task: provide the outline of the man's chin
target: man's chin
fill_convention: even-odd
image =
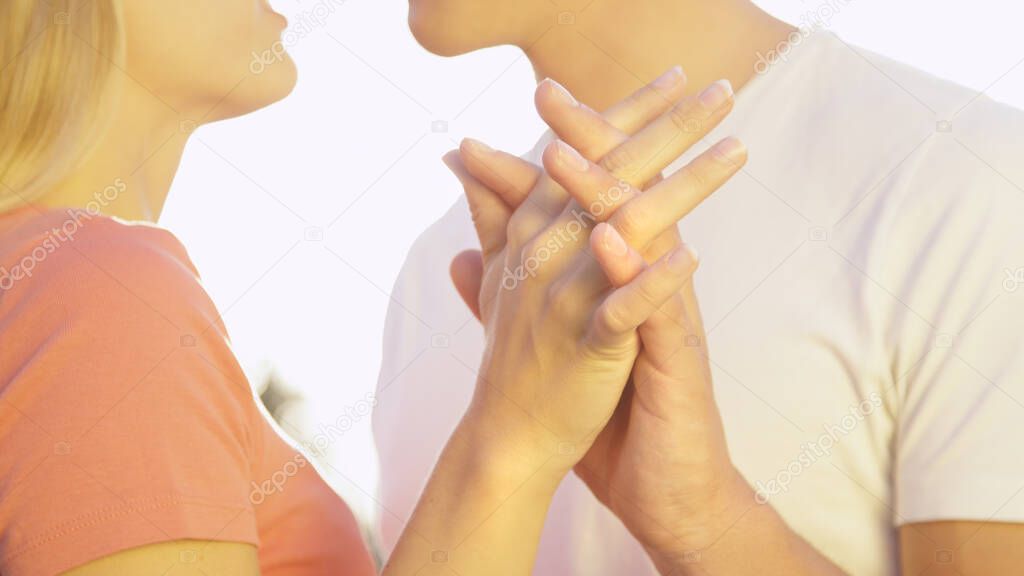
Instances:
[[[437,56],[450,57],[461,55],[473,51],[474,48],[469,48],[462,46],[443,30],[444,26],[434,22],[429,22],[427,18],[417,15],[415,9],[410,9],[409,20],[409,27],[412,34],[421,47]]]

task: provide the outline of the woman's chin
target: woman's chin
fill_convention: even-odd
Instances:
[[[286,98],[292,93],[297,84],[298,74],[295,62],[285,54],[271,64],[259,69],[258,73],[253,71],[226,96],[222,95],[214,111],[209,114],[208,118],[216,121],[241,116],[265,108]]]

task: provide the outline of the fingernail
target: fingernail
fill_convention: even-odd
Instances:
[[[604,229],[602,232],[602,244],[607,252],[615,256],[625,256],[628,252],[628,246],[622,237],[613,226],[606,224],[602,224]]]
[[[556,95],[567,105],[575,107],[579,105],[579,103],[565,87],[552,79],[549,78],[545,80],[552,86]]]
[[[714,83],[702,91],[698,98],[701,103],[706,109],[714,111],[718,109],[726,103],[733,94],[733,90],[731,84],[728,80],[723,79]]]
[[[734,137],[729,137],[714,146],[712,150],[715,157],[724,164],[731,165],[738,164],[746,153],[746,146],[738,139]]]
[[[557,143],[558,157],[561,162],[578,172],[585,172],[589,170],[590,166],[589,161],[584,158],[573,148],[564,142],[558,141]]]
[[[477,140],[469,138],[464,138],[463,144],[471,153],[486,154],[492,153],[494,150],[489,145]]]
[[[698,263],[698,255],[694,249],[686,243],[676,249],[669,257],[668,266],[674,270],[682,272],[689,270]]]
[[[683,69],[679,66],[674,66],[658,78],[652,82],[652,86],[661,91],[667,91],[677,86],[683,78]]]

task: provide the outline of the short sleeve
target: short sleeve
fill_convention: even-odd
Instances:
[[[258,544],[253,504],[249,501],[255,404],[230,348],[223,326],[179,243],[160,229],[95,220],[82,223],[76,237],[36,260],[33,274],[6,290],[0,301],[0,498],[0,572],[7,576],[56,573],[120,551],[148,544],[183,539],[214,540]]]
[[[973,141],[968,121],[961,121],[960,143],[951,139],[936,140],[917,177],[915,195],[899,207],[901,235],[885,249],[902,255],[903,280],[893,292],[901,301],[900,340],[895,363],[901,399],[896,444],[896,523],[950,520],[1024,522],[1024,297],[1024,235],[1019,218],[1024,212],[1024,194],[1014,180],[1024,183],[1023,173]],[[1005,150],[1019,153],[1019,142],[1003,141]],[[987,138],[977,135],[979,144],[995,138],[986,125]]]

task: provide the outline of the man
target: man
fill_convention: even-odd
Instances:
[[[696,281],[708,337],[717,397],[733,458],[762,503],[770,502],[794,530],[835,563],[852,574],[1005,574],[1024,567],[1024,468],[1016,455],[1024,435],[1024,304],[1016,279],[1023,276],[1024,234],[1015,215],[1024,214],[1023,115],[981,95],[851,46],[824,30],[798,29],[774,19],[746,0],[597,0],[556,6],[546,0],[412,0],[410,26],[424,47],[447,56],[502,43],[521,46],[541,77],[553,77],[595,110],[603,109],[674,63],[682,64],[694,88],[725,76],[738,90],[734,112],[706,141],[736,133],[751,150],[747,168],[683,222],[682,237],[703,254]],[[465,203],[457,204],[416,242],[392,295],[374,426],[383,468],[381,507],[385,545],[392,546],[442,446],[468,402],[483,345],[479,329],[445,274],[452,257],[477,242]],[[575,478],[564,485],[549,514],[537,574],[654,574],[645,552]],[[706,551],[692,552],[695,574]],[[545,140],[527,158],[538,164]],[[693,158],[685,155],[669,172]]]

